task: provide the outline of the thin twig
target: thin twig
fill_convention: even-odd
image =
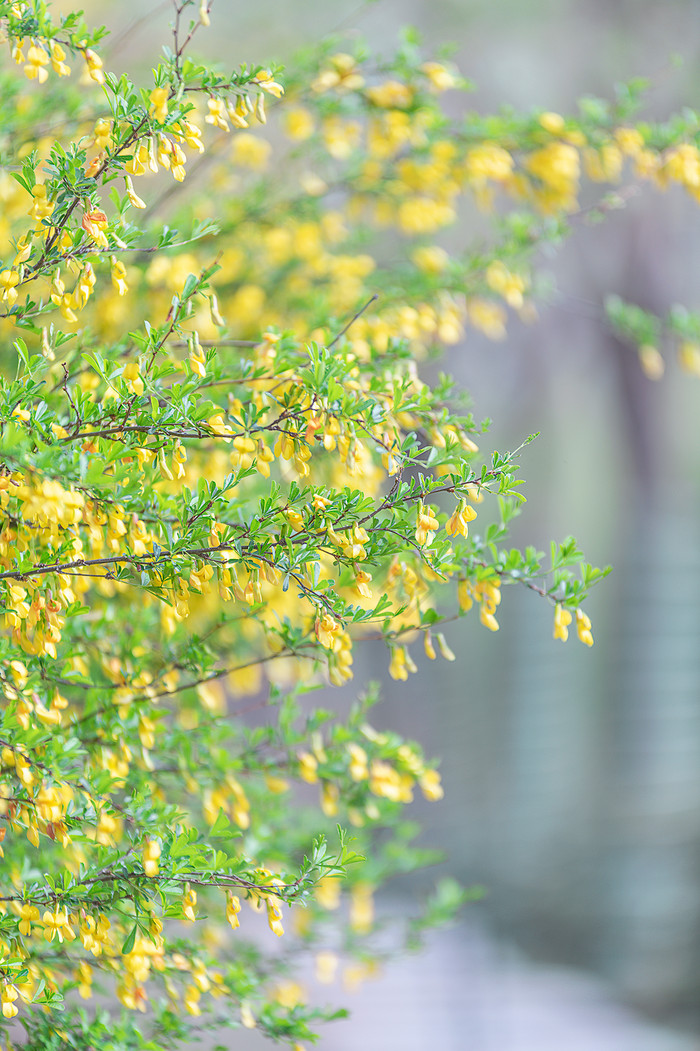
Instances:
[[[379,298],[378,294],[376,292],[350,320],[345,326],[327,345],[329,349],[340,339],[371,305],[374,302]]]

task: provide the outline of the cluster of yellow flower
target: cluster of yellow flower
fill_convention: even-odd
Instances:
[[[22,65],[27,78],[42,84],[48,80],[48,68],[49,64],[58,77],[69,76],[72,71],[65,61],[67,55],[65,49],[57,39],[45,40],[38,36],[28,39],[18,38],[13,42],[12,57],[17,65]],[[105,81],[102,58],[92,49],[84,46],[81,49],[85,65],[85,76],[101,86]],[[18,18],[30,11],[29,5],[20,3],[12,4],[12,14]],[[29,46],[25,57],[24,46]]]
[[[36,847],[40,845],[40,833],[67,848],[71,841],[67,826],[67,815],[75,796],[75,789],[66,782],[52,782],[42,777],[38,767],[23,753],[4,746],[0,755],[1,771],[6,779],[0,786],[0,816],[7,821],[7,827],[11,832],[24,831],[29,842]],[[24,791],[14,795],[12,786],[14,777]]]
[[[328,779],[336,761],[341,761],[347,768],[351,781],[357,784],[366,783],[372,795],[403,804],[413,801],[413,788],[417,783],[427,800],[440,800],[444,795],[438,771],[427,767],[414,748],[403,742],[387,753],[389,738],[366,723],[361,726],[362,737],[379,753],[371,758],[366,746],[351,741],[339,755],[331,755],[319,736],[312,741],[312,751],[302,751],[297,754],[298,775],[304,782],[321,785],[321,807],[329,817],[338,814],[340,792],[338,786]],[[349,819],[356,828],[362,827],[366,821],[375,819],[379,814],[375,802],[368,798],[362,810],[352,806],[348,813]]]
[[[479,605],[481,623],[491,631],[499,631],[499,625],[495,616],[496,610],[501,601],[501,580],[495,577],[474,582],[468,579],[460,580],[458,587],[458,596],[460,607],[465,612],[470,610],[475,600]]]
[[[555,607],[553,638],[566,641],[568,637],[568,628],[572,620],[571,612],[557,603]],[[580,609],[576,609],[575,614],[576,629],[579,640],[589,647],[593,645],[593,639],[590,618]]]
[[[60,217],[55,227],[46,222],[55,213],[56,199],[48,195],[46,182],[35,174],[54,144],[44,139],[36,157],[32,182],[24,187],[33,197],[28,213],[35,222],[34,229],[14,241],[17,246],[11,266],[0,269],[0,297],[10,308],[17,302],[22,286],[42,276],[51,282],[50,298],[67,322],[76,322],[94,288],[95,276],[91,262],[80,266],[79,230],[84,231],[97,248],[127,248],[119,233],[119,224],[109,220],[105,211],[94,204],[85,208],[78,228],[72,229],[66,221],[83,196],[77,192],[67,214]],[[147,116],[136,127],[128,123],[119,127],[110,118],[101,118],[91,127],[77,128],[76,139],[88,143],[84,171],[86,179],[96,179],[109,169],[119,171],[124,177],[127,198],[132,208],[143,209],[147,206],[134,190],[132,177],[167,169],[179,183],[186,177],[184,146],[201,154],[204,150],[201,129],[185,116],[171,118],[171,105],[177,93],[171,85],[158,85],[150,92]],[[265,123],[264,94],[280,97],[284,90],[267,70],[260,70],[248,80],[246,90],[240,89],[235,106],[220,98],[210,98],[205,122],[229,130],[223,112],[227,112],[236,128],[248,127],[250,119]],[[43,84],[47,79],[49,62],[59,76],[69,76],[65,47],[55,38],[32,37],[25,61],[23,38],[13,40],[14,61],[23,66],[28,78]],[[64,43],[83,54],[88,80],[103,86],[105,79],[102,60],[94,50],[75,40]],[[7,234],[20,216],[16,210],[19,201],[13,189],[17,185],[3,173],[0,195],[8,208],[4,223]],[[127,294],[126,265],[112,254],[112,281],[118,296]],[[66,294],[59,267],[61,260],[79,278],[74,292]],[[19,19],[30,10],[26,4],[14,4],[11,13]],[[48,250],[55,245],[61,252],[58,263],[48,261]]]
[[[96,965],[119,976],[115,992],[123,1005],[133,1010],[145,1011],[148,1002],[147,983],[153,971],[163,975],[166,991],[174,1003],[182,1001],[188,1014],[199,1016],[202,1012],[198,1004],[202,993],[207,992],[217,998],[227,991],[221,971],[207,967],[197,956],[186,956],[179,952],[167,952],[162,934],[163,926],[157,916],[151,914],[148,934],[138,934],[129,952],[119,952],[108,917],[100,915],[96,917],[73,914],[57,906],[42,913],[34,904],[14,900],[11,909],[19,918],[19,929],[26,942],[26,976],[12,983],[6,981],[1,985],[3,1015],[9,1019],[18,1014],[17,999],[31,1001],[35,988],[41,977],[48,977],[32,960],[32,939],[40,936],[48,942],[68,943],[76,942],[100,962]],[[95,966],[82,959],[75,974],[80,996],[88,1000],[93,994],[93,975]],[[186,918],[194,918],[193,907],[196,902],[195,892],[186,888],[183,897],[183,910]],[[174,979],[185,975],[187,983],[181,991]],[[279,911],[273,899],[270,908]],[[48,981],[56,988],[55,976]],[[240,905],[228,905],[240,911]]]

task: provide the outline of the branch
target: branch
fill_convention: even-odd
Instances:
[[[376,292],[350,320],[344,327],[328,344],[327,349],[330,349],[349,329],[370,306],[374,302],[380,298]]]

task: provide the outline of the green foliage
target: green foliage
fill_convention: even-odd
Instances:
[[[196,38],[215,15],[209,1],[175,0],[173,34],[147,85],[105,68],[97,51],[105,30],[89,28],[79,14],[55,18],[44,0],[0,3],[10,60],[0,74],[4,118],[0,132],[0,322],[5,338],[0,380],[0,601],[4,618],[0,638],[0,826],[6,861],[0,900],[0,989],[4,1023],[24,1026],[23,1047],[173,1048],[201,1029],[247,1025],[288,1046],[315,1040],[318,1025],[345,1012],[318,1008],[297,981],[312,959],[321,985],[341,968],[347,986],[370,977],[390,952],[419,947],[423,934],[482,893],[443,878],[418,912],[391,928],[374,914],[373,894],[390,882],[438,860],[404,812],[418,789],[431,802],[443,796],[437,765],[417,744],[370,722],[380,691],[371,685],[352,705],[314,697],[318,689],[351,682],[355,649],[372,640],[385,645],[390,676],[402,681],[415,671],[418,639],[428,659],[454,659],[440,627],[478,607],[481,628],[497,632],[502,590],[523,585],[554,608],[554,638],[594,642],[582,603],[608,570],[590,566],[572,537],[543,552],[512,548],[509,527],[525,502],[520,448],[483,455],[478,446],[491,421],[475,421],[467,397],[445,373],[428,384],[424,365],[473,329],[500,340],[514,320],[531,321],[539,290],[538,251],[560,244],[580,218],[603,220],[626,202],[626,181],[678,182],[694,197],[700,184],[697,116],[688,110],[664,123],[634,122],[647,82],[620,84],[611,100],[583,98],[574,117],[549,112],[446,115],[441,95],[472,87],[448,62],[425,58],[416,31],[406,30],[395,57],[377,57],[360,41],[325,41],[285,72],[250,63],[233,72],[195,59]],[[700,372],[700,320],[678,306],[663,320],[612,295],[606,308],[612,328],[637,346],[648,374],[659,374],[661,336],[678,341],[682,367]],[[488,235],[449,254],[439,237],[474,206],[490,215]],[[95,990],[120,1010],[79,1006]],[[583,178],[594,185],[592,205],[578,205]]]

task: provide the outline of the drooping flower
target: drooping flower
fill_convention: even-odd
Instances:
[[[439,523],[432,510],[429,506],[421,503],[417,509],[417,527],[415,533],[415,537],[418,544],[422,545],[429,544],[432,540],[435,533],[439,528]]]
[[[49,56],[43,47],[32,44],[28,50],[27,57],[27,62],[24,68],[24,72],[28,79],[35,79],[40,83],[44,83],[48,78],[48,73],[45,67],[49,62]]]
[[[445,529],[448,534],[452,536],[457,535],[468,536],[468,523],[474,520],[477,516],[476,510],[469,505],[465,499],[462,499],[457,508],[446,524]]]
[[[570,611],[562,606],[560,602],[555,605],[553,637],[556,640],[566,641],[568,638],[568,626],[572,620],[572,615]]]
[[[576,627],[579,640],[587,646],[592,646],[594,642],[591,630],[591,622],[589,617],[581,609],[577,609],[575,614],[576,622]]]

